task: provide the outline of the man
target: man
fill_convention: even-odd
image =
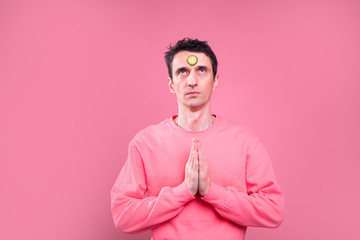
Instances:
[[[218,84],[217,63],[216,56],[206,42],[187,38],[177,42],[175,46],[170,46],[165,58],[169,73],[168,82],[170,91],[176,95],[178,103],[178,114],[156,125],[149,126],[137,134],[129,144],[128,158],[111,192],[112,202],[112,212],[116,228],[127,233],[135,233],[147,230],[152,230],[153,239],[244,239],[247,226],[276,227],[283,221],[283,195],[273,171],[270,159],[259,139],[249,128],[232,123],[210,112],[210,98]]]

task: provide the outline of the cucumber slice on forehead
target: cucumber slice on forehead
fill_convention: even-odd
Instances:
[[[192,66],[193,66],[197,63],[198,59],[195,55],[190,55],[187,59],[188,64]]]

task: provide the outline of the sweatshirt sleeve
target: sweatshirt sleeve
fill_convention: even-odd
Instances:
[[[128,158],[119,175],[111,191],[111,209],[114,222],[116,227],[121,231],[127,233],[135,233],[145,231],[154,227],[158,224],[168,220],[174,217],[181,212],[185,204],[194,198],[186,187],[185,182],[175,187],[163,187],[157,196],[146,196],[147,188],[146,177],[142,157],[136,144],[132,141],[129,146]]]
[[[272,167],[271,159],[257,137],[248,148],[246,160],[246,167],[245,171],[247,192],[241,192],[231,186],[222,187],[212,182],[206,195],[202,199],[212,205],[219,214],[235,223],[243,226],[268,227],[276,227],[280,225],[283,219],[284,205],[283,193],[278,183]]]

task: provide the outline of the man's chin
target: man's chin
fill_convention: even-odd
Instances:
[[[201,109],[206,105],[203,103],[197,102],[194,102],[186,104],[186,107],[190,109],[192,111],[196,111]]]

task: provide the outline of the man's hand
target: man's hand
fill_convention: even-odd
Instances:
[[[207,164],[204,158],[201,148],[200,140],[198,138],[194,138],[193,140],[189,158],[185,168],[185,182],[189,190],[194,197],[198,191],[201,196],[205,196],[210,186],[210,178],[209,169]]]
[[[209,189],[210,185],[210,175],[208,165],[204,158],[201,148],[200,141],[199,139],[198,144],[198,152],[199,160],[198,158],[199,164],[199,178],[198,176],[199,181],[198,190],[200,194],[200,195],[204,197],[207,193]]]
[[[198,147],[198,139],[193,139],[189,158],[185,168],[185,182],[189,190],[193,196],[195,196],[198,190],[198,185],[199,181],[198,177],[199,173],[198,172],[199,170],[198,165],[199,163],[198,158],[199,158],[197,149]]]

